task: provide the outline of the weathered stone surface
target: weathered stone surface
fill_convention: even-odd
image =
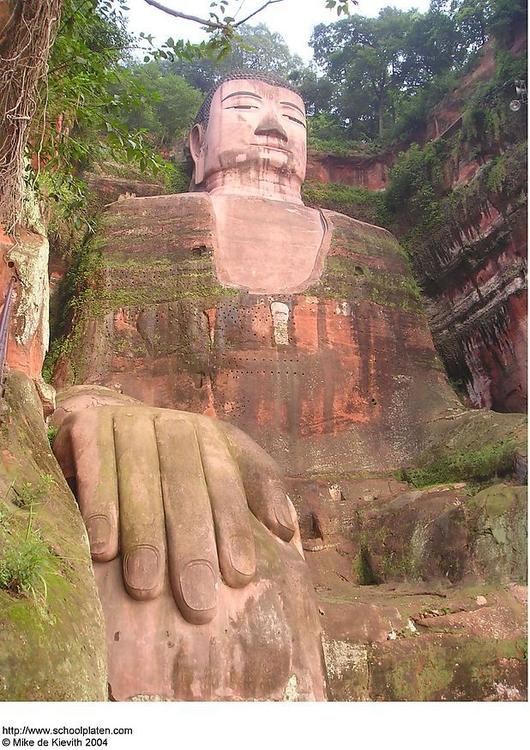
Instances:
[[[479,482],[497,473],[509,474],[525,452],[514,434],[522,427],[517,416],[497,423],[496,414],[471,415],[457,402],[439,366],[422,311],[421,300],[397,242],[385,231],[328,211],[303,212],[299,199],[303,148],[299,130],[289,151],[282,143],[289,140],[279,120],[271,125],[273,105],[295,104],[281,101],[260,84],[250,95],[259,103],[238,108],[251,111],[247,121],[232,102],[214,113],[213,133],[220,134],[229,169],[215,151],[204,150],[203,119],[191,136],[195,183],[214,193],[124,200],[110,208],[98,270],[56,372],[56,381],[107,385],[150,404],[217,415],[245,429],[278,458],[289,473],[302,521],[303,545],[311,565],[325,631],[325,656],[332,698],[365,699],[516,699],[524,696],[523,648],[524,622],[518,589],[505,583],[520,585],[525,575],[522,543],[525,514],[520,489],[499,486],[474,495],[460,483],[432,490],[413,490],[387,477],[362,479],[364,474],[403,467],[409,480],[424,485],[448,467]],[[293,232],[291,245],[282,233],[262,231],[253,247],[251,216],[265,228],[270,198],[276,201],[269,214]],[[314,224],[309,253],[300,262],[299,230],[293,213]],[[435,261],[444,272],[466,255],[444,244]],[[292,676],[279,670],[283,696],[296,695]],[[293,279],[284,273],[283,247],[297,260]],[[218,212],[219,199],[236,194],[241,205]],[[318,266],[318,234],[328,238],[323,266]],[[452,456],[439,455],[443,439],[458,442]],[[486,445],[486,454],[471,449],[470,431]],[[232,81],[226,98],[249,96]],[[277,182],[269,179],[272,165],[286,167]],[[263,140],[242,142],[253,133],[254,119]],[[236,262],[237,278],[226,273],[229,260]],[[471,581],[482,581],[479,592],[463,588]],[[230,228],[218,242],[218,233],[226,217]],[[236,122],[231,151],[229,120]],[[116,577],[110,581],[107,600],[116,589]],[[244,208],[261,199],[259,211]],[[439,599],[448,602],[442,610],[432,604]],[[292,114],[281,113],[295,130]],[[441,617],[440,625],[421,621]],[[480,236],[481,217],[472,240]],[[185,650],[193,653],[193,637]]]
[[[0,428],[1,443],[0,466],[0,565],[4,586],[0,591],[0,699],[5,700],[95,701],[106,699],[107,691],[104,623],[91,566],[86,532],[76,504],[53,456],[46,435],[42,412],[35,387],[26,375],[12,372],[7,379],[5,407]],[[33,590],[19,591],[21,576],[30,582]]]
[[[345,157],[330,153],[313,151],[309,150],[307,166],[306,179],[326,183],[331,183],[362,187],[372,190],[383,190],[387,185],[390,168],[396,156],[391,152],[369,156],[358,155]]]
[[[353,537],[357,550],[357,578],[362,584],[396,580],[422,580],[445,579],[454,582],[469,578],[487,581],[526,581],[527,573],[526,550],[527,521],[525,488],[505,485],[494,485],[470,497],[465,487],[454,489],[440,487],[425,491],[416,490],[403,493],[390,502],[373,504],[371,508],[358,510],[357,523],[353,529]]]
[[[49,344],[49,326],[48,322],[49,302],[48,261],[48,241],[46,237],[32,232],[21,230],[16,243],[0,230],[0,290],[2,303],[11,276],[16,275],[18,279],[7,351],[7,363],[9,367],[25,373],[34,379],[40,379],[43,360]]]
[[[527,402],[527,303],[526,280],[526,208],[503,207],[502,214],[492,208],[485,208],[477,229],[472,231],[463,227],[461,238],[444,249],[445,259],[439,261],[435,284],[429,283],[432,290],[428,307],[431,328],[436,345],[447,365],[450,375],[463,381],[471,404],[476,407],[492,408],[499,411],[525,411]]]
[[[124,197],[136,197],[162,195],[168,191],[163,184],[155,182],[150,183],[136,179],[93,173],[84,173],[83,178],[87,183],[91,191],[103,205],[111,203]]]
[[[320,626],[309,574],[302,555],[294,510],[284,492],[277,469],[271,459],[249,438],[225,424],[198,415],[134,405],[109,390],[106,405],[100,405],[104,398],[103,389],[88,388],[87,393],[75,388],[59,408],[60,429],[52,446],[67,480],[75,490],[88,531],[95,572],[106,621],[109,664],[108,679],[112,695],[116,701],[147,696],[175,700],[321,700],[325,697]]]
[[[186,622],[176,609],[171,592],[167,586],[159,599],[152,602],[135,601],[126,592],[122,583],[121,562],[119,558],[107,564],[96,563],[96,576],[106,615],[109,675],[113,698],[117,700],[136,699],[140,696],[168,700],[235,701],[258,700],[323,700],[326,696],[318,617],[305,563],[296,550],[289,545],[275,541],[270,533],[255,518],[252,523],[257,549],[257,570],[254,582],[246,588],[231,590],[224,582],[220,584],[218,613],[211,624],[198,626]]]
[[[420,143],[440,140],[448,145],[442,168],[442,189],[448,194],[455,190],[467,189],[470,194],[462,211],[449,210],[448,223],[438,232],[415,238],[413,250],[414,274],[426,292],[428,318],[435,345],[451,377],[461,388],[470,406],[510,412],[525,412],[527,407],[527,269],[526,154],[522,122],[520,133],[506,133],[515,123],[506,123],[496,143],[482,149],[477,159],[476,143],[466,143],[466,135],[462,136],[463,114],[478,87],[492,80],[496,72],[496,45],[493,39],[482,48],[476,64],[430,113],[426,123],[410,140]],[[308,179],[362,187],[376,191],[386,187],[388,173],[398,154],[408,144],[398,144],[388,152],[369,156],[354,155],[346,157],[316,152],[309,155]],[[503,163],[495,166],[509,176],[503,189],[497,190],[481,178],[499,157]],[[526,52],[526,34],[523,30],[509,51],[515,59]],[[405,233],[409,230],[397,216],[396,226]]]
[[[429,585],[399,584],[371,586],[357,586],[341,576],[342,556],[329,551],[307,553],[307,560],[318,582],[316,587],[324,636],[324,651],[328,681],[328,700],[415,701],[475,700],[488,701],[525,701],[527,696],[527,659],[526,655],[527,607],[516,597],[513,585],[495,586],[488,584],[451,586],[444,582]],[[486,599],[486,605],[477,604],[477,600]]]

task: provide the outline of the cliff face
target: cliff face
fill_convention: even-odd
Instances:
[[[465,386],[470,404],[475,407],[485,407],[500,411],[525,411],[527,403],[527,375],[526,352],[527,343],[526,238],[526,211],[524,207],[510,208],[503,215],[490,206],[482,216],[480,225],[446,249],[445,258],[439,258],[437,280],[430,279],[429,314],[432,334],[450,375]]]
[[[36,381],[40,381],[42,365],[49,341],[49,324],[48,239],[35,231],[20,230],[17,243],[5,235],[0,225],[0,306],[4,301],[4,295],[12,276],[16,276],[15,297],[8,340],[7,355],[7,362],[10,367],[26,374]]]
[[[103,701],[107,696],[105,634],[102,612],[91,567],[87,536],[78,509],[51,451],[47,436],[40,402],[34,385],[28,377],[20,372],[11,372],[7,378],[0,422],[0,604],[0,667],[2,700],[19,701]]]
[[[307,181],[312,181],[362,187],[375,191],[384,189],[387,185],[389,172],[395,157],[394,153],[390,151],[386,154],[370,156],[346,157],[340,156],[330,153],[326,153],[309,150],[306,177]]]
[[[521,36],[509,50],[498,51],[493,43],[486,45],[474,69],[464,76],[459,86],[436,107],[415,140],[423,147],[413,157],[432,161],[437,177],[422,176],[419,190],[432,188],[432,198],[418,208],[415,193],[395,200],[394,215],[373,214],[374,203],[352,192],[350,211],[341,206],[340,210],[363,218],[368,204],[372,215],[369,220],[385,222],[403,240],[410,253],[416,278],[425,292],[430,326],[436,347],[451,378],[470,406],[491,408],[498,411],[525,411],[527,403],[526,220],[526,148],[524,118],[525,106],[518,112],[509,111],[509,100],[516,95],[509,66],[525,55],[527,37]],[[308,172],[309,180],[338,183],[370,191],[393,190],[392,165],[403,160],[395,148],[382,155],[367,157],[334,157],[329,154],[311,154]],[[331,185],[328,208],[341,191]],[[376,196],[379,206],[386,201],[383,193]],[[478,103],[475,113],[471,104],[475,98]],[[494,84],[498,77],[509,80]]]

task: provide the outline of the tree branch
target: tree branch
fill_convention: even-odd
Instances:
[[[215,29],[223,29],[227,27],[223,24],[213,21],[190,15],[172,9],[165,6],[155,0],[143,0],[148,4],[172,16],[186,20],[189,20],[204,26]],[[273,2],[277,2],[279,0],[273,0]]]
[[[234,27],[237,27],[245,23],[253,17],[264,10],[267,7],[271,5],[279,2],[283,2],[285,0],[269,0],[260,7],[243,19],[234,24]]]
[[[213,29],[227,29],[231,25],[221,23],[191,15],[169,8],[163,5],[156,0],[143,0],[148,4],[166,13],[175,17],[194,22]],[[285,1],[283,0],[268,0],[264,4],[255,10],[243,19],[233,24],[233,28],[238,27],[245,23],[271,5]]]

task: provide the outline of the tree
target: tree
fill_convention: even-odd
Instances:
[[[37,95],[39,84],[46,74],[49,50],[53,42],[61,9],[61,0],[12,0],[2,8],[0,35],[0,219],[11,232],[19,220],[22,208],[24,161],[26,145],[30,136],[30,125],[37,109]]]
[[[390,8],[384,8],[377,18],[367,18],[357,14],[329,25],[320,24],[315,28],[310,42],[317,62],[324,68],[328,77],[337,87],[333,103],[343,118],[359,131],[370,136],[377,134],[381,137],[385,133],[385,116],[393,111],[396,96],[406,83],[411,67],[411,58],[407,39],[416,11],[405,12]]]
[[[488,22],[488,30],[495,38],[500,45],[506,48],[510,47],[517,35],[526,33],[528,18],[528,6],[526,0],[491,0],[492,12]]]
[[[128,112],[123,114],[125,122],[133,130],[145,129],[153,135],[154,144],[159,148],[169,148],[183,135],[191,125],[204,97],[200,91],[188,84],[184,78],[164,68],[163,62],[152,61],[144,65],[134,65],[129,69],[130,78],[140,86],[144,93],[140,101],[134,103]]]
[[[443,95],[452,79],[451,73],[459,69],[486,40],[492,4],[489,0],[432,0],[428,13],[384,8],[376,19],[355,15],[328,25],[321,24],[315,28],[311,41],[316,60],[335,87],[331,100],[331,108],[349,128],[354,137],[381,138],[393,130],[403,115],[410,123],[417,115],[424,117],[424,106],[433,104],[436,96]],[[519,2],[522,0],[495,0],[495,2]]]
[[[166,65],[168,71],[181,76],[192,86],[204,92],[209,91],[221,78],[235,70],[242,69],[259,69],[266,72],[275,73],[288,79],[300,79],[304,66],[300,57],[291,54],[281,34],[271,32],[263,23],[256,26],[241,26],[233,40],[230,52],[220,59],[204,58],[192,60],[178,59]]]
[[[457,5],[455,2],[455,19],[460,29],[473,45],[479,44],[484,45],[488,37],[488,24],[492,14],[492,9],[490,0],[461,0]]]

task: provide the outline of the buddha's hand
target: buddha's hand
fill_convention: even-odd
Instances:
[[[255,547],[249,511],[281,540],[290,541],[295,531],[296,523],[275,462],[253,441],[237,428],[207,417],[171,410],[126,405],[89,408],[69,414],[62,422],[53,444],[53,450],[77,498],[88,533],[93,561],[106,562],[121,554],[125,587],[132,598],[145,600],[157,598],[164,587],[167,557],[170,584],[178,607],[187,621],[198,624],[209,622],[216,613],[220,575],[230,587],[241,588],[253,579],[256,567]]]

